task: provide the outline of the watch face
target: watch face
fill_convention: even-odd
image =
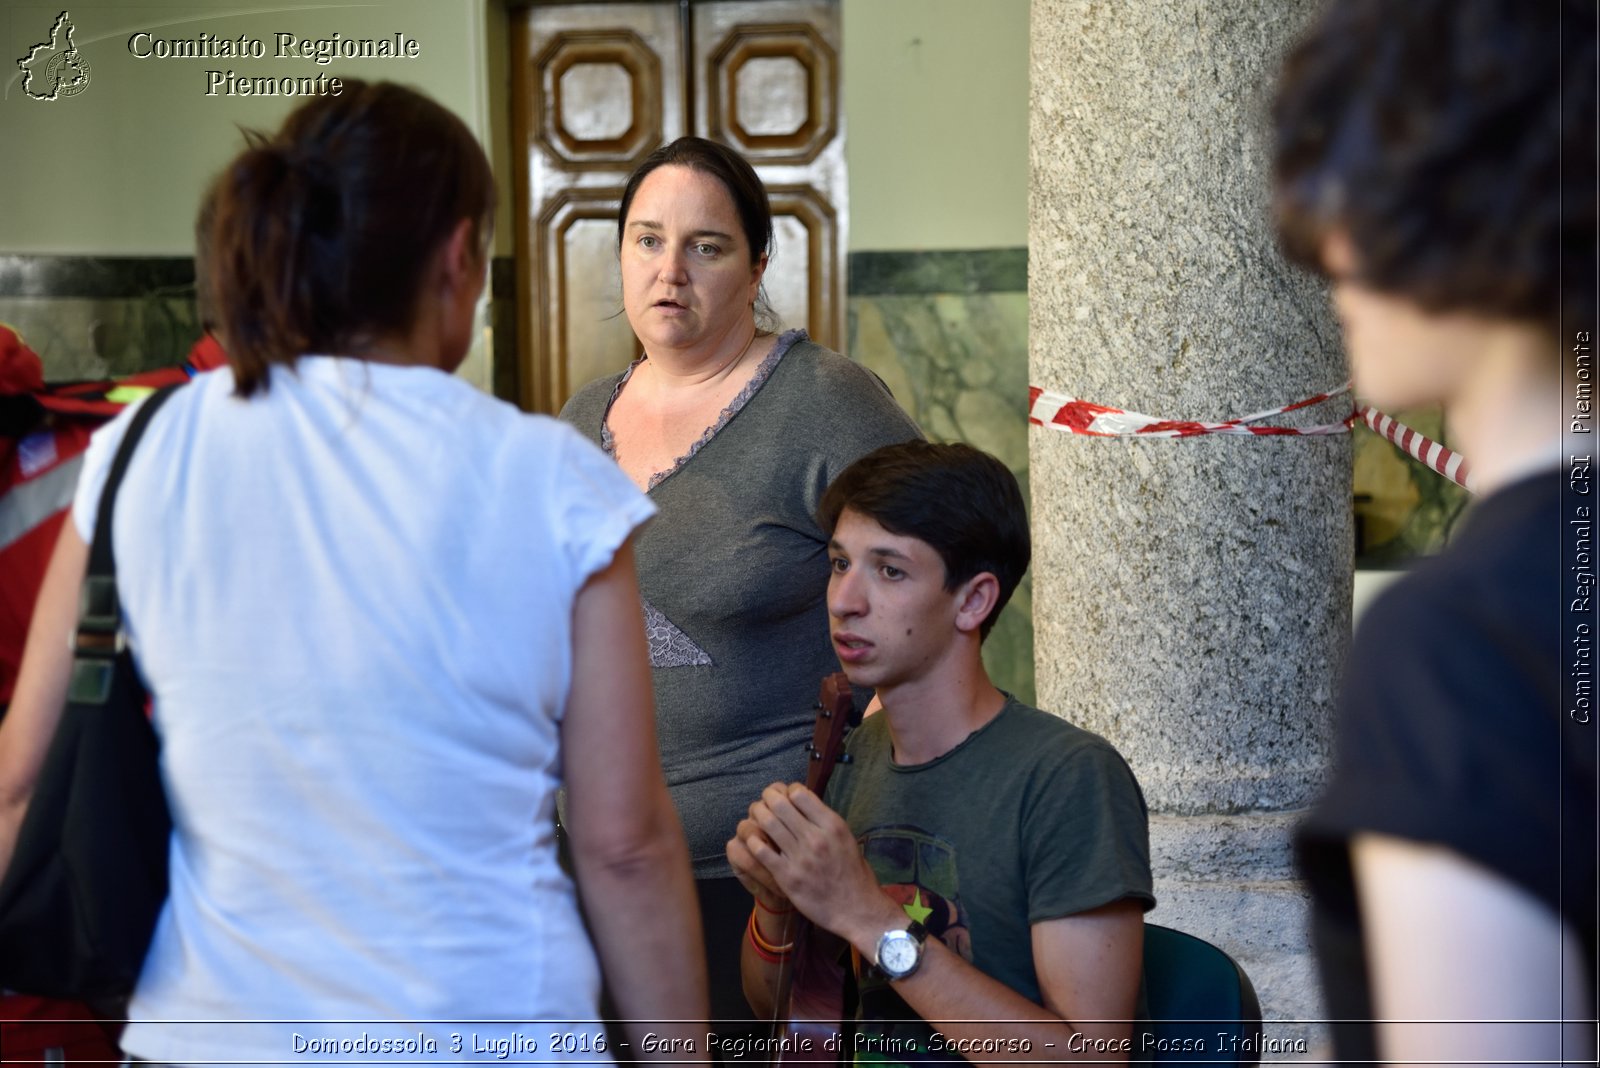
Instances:
[[[920,957],[920,947],[913,938],[904,932],[895,932],[885,938],[880,945],[879,958],[879,966],[889,975],[897,977],[905,975],[915,967]]]

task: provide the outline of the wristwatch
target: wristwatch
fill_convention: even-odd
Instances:
[[[896,928],[885,932],[879,939],[876,947],[874,965],[875,969],[890,981],[905,979],[914,974],[920,965],[927,932],[921,923],[913,920],[904,928]]]

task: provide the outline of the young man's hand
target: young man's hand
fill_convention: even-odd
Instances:
[[[1041,921],[1031,926],[1032,950],[1043,999],[1034,1002],[977,969],[937,937],[927,938],[921,967],[894,986],[909,1007],[950,1041],[982,1043],[1017,1040],[1033,1056],[968,1057],[975,1064],[1001,1068],[1034,1058],[1056,1064],[1074,1036],[1084,1037],[1083,1057],[1098,1062],[1132,1046],[1132,1017],[1139,985],[1143,924],[1141,903],[1129,897],[1077,914]],[[878,941],[887,930],[906,927],[907,913],[881,889],[846,822],[801,784],[772,784],[750,808],[726,851],[739,878],[773,912],[791,904],[817,926],[848,940],[866,961],[875,960]],[[747,939],[741,960],[744,989],[758,1017],[786,1011],[787,991],[780,964]],[[790,928],[757,910],[753,917],[768,942],[788,942]]]
[[[752,853],[750,843],[752,838],[765,842],[764,836],[758,826],[752,819],[747,818],[739,822],[735,835],[726,845],[726,854],[735,875],[757,901],[771,913],[784,913],[793,910],[793,904],[784,894],[773,875]]]
[[[751,807],[729,846],[729,856],[736,873],[754,893],[776,895],[799,910],[815,924],[845,938],[870,957],[882,932],[907,921],[902,908],[883,893],[846,822],[803,784],[771,784]],[[764,903],[773,904],[773,898],[763,897]]]

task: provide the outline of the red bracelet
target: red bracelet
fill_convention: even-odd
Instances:
[[[773,909],[765,905],[758,895],[754,899],[756,906],[771,915],[787,915],[795,911],[794,907],[791,905],[783,909]]]
[[[772,945],[762,938],[759,932],[755,911],[752,910],[748,924],[749,939],[754,950],[761,959],[772,964],[780,964],[792,951],[794,947],[793,941],[780,947]]]

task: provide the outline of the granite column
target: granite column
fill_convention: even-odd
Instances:
[[[1255,980],[1272,1037],[1317,1042],[1318,1029],[1269,1021],[1311,1019],[1321,1014],[1306,937],[1304,898],[1289,865],[1288,830],[1325,778],[1336,677],[1349,639],[1352,551],[1349,436],[1204,437],[1154,440],[1091,438],[1035,427],[1030,430],[1037,686],[1041,705],[1111,739],[1134,766],[1150,806],[1159,906],[1149,920],[1191,931],[1232,951]],[[1319,5],[1281,0],[1191,0],[1122,4],[1091,0],[1033,0],[1031,33],[1030,378],[1032,384],[1112,407],[1175,419],[1222,420],[1316,395],[1345,379],[1338,333],[1320,285],[1281,260],[1269,218],[1270,98],[1282,55]],[[1280,426],[1336,422],[1350,410],[1343,398],[1271,420]]]

